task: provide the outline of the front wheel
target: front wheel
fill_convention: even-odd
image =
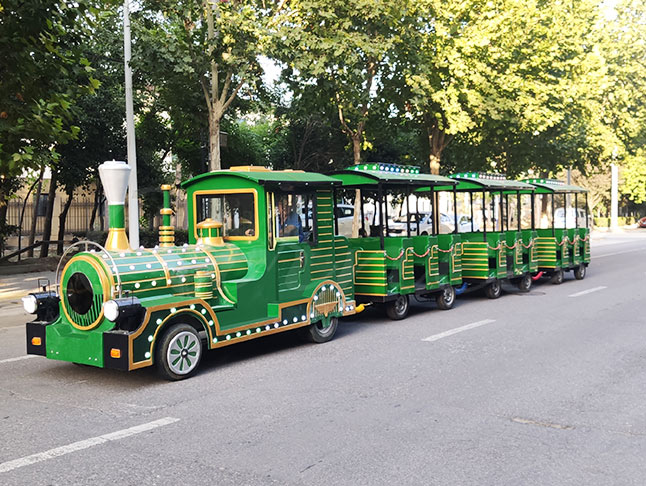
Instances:
[[[496,299],[500,297],[502,292],[501,282],[497,279],[494,280],[485,287],[485,295],[490,299]]]
[[[202,343],[196,330],[191,326],[187,324],[175,324],[164,335],[156,350],[156,363],[159,374],[164,378],[170,380],[175,381],[187,378],[193,375],[197,369],[202,356]]]
[[[586,274],[586,266],[582,263],[575,269],[574,273],[575,279],[580,280],[584,279]]]
[[[456,292],[454,286],[448,285],[436,296],[436,302],[439,309],[446,310],[453,308],[455,301]]]
[[[395,300],[387,303],[386,306],[386,313],[389,318],[393,320],[401,320],[405,318],[408,314],[409,310],[409,300],[408,295],[399,295]]]
[[[552,275],[550,282],[555,285],[560,285],[564,280],[564,273],[563,269],[559,268],[557,269],[556,269]]]
[[[518,287],[521,292],[529,292],[531,288],[532,282],[532,278],[530,274],[526,274],[522,276],[518,282]]]
[[[338,317],[331,317],[328,319],[323,319],[304,328],[302,332],[302,335],[307,341],[319,344],[330,341],[335,335],[338,325]]]

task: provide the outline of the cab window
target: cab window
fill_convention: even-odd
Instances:
[[[250,192],[242,193],[202,194],[196,196],[196,225],[208,218],[223,223],[223,235],[224,239],[257,239],[257,222],[255,216],[255,194]]]

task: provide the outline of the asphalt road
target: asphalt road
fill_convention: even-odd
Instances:
[[[170,383],[158,379],[152,370],[125,373],[77,366],[36,357],[14,360],[24,355],[23,313],[9,306],[0,311],[0,485],[71,484],[346,485],[414,484],[507,485],[643,485],[646,477],[646,313],[646,230],[607,237],[593,244],[593,261],[584,280],[576,282],[570,273],[562,285],[537,284],[528,295],[509,291],[495,302],[475,295],[459,299],[453,311],[437,311],[432,304],[416,304],[407,320],[392,323],[374,309],[343,322],[334,341],[323,345],[302,344],[293,334],[277,335],[212,352],[203,360],[200,374],[186,381]]]

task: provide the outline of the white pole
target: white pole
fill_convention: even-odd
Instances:
[[[611,166],[611,229],[616,230],[618,227],[618,166],[614,162]]]
[[[131,168],[129,180],[128,197],[128,217],[129,239],[132,248],[139,248],[139,219],[138,196],[137,171],[133,102],[132,73],[130,65],[131,55],[131,42],[129,12],[129,0],[124,0],[124,46],[125,80],[126,116],[127,144],[127,156],[128,164]]]

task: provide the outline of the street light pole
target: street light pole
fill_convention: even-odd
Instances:
[[[129,0],[124,0],[124,46],[126,117],[127,143],[127,160],[131,170],[129,178],[128,191],[128,217],[129,239],[132,248],[139,248],[139,219],[138,196],[137,173],[136,153],[134,121],[132,77],[132,73],[130,65],[131,55],[131,41],[129,11]]]

